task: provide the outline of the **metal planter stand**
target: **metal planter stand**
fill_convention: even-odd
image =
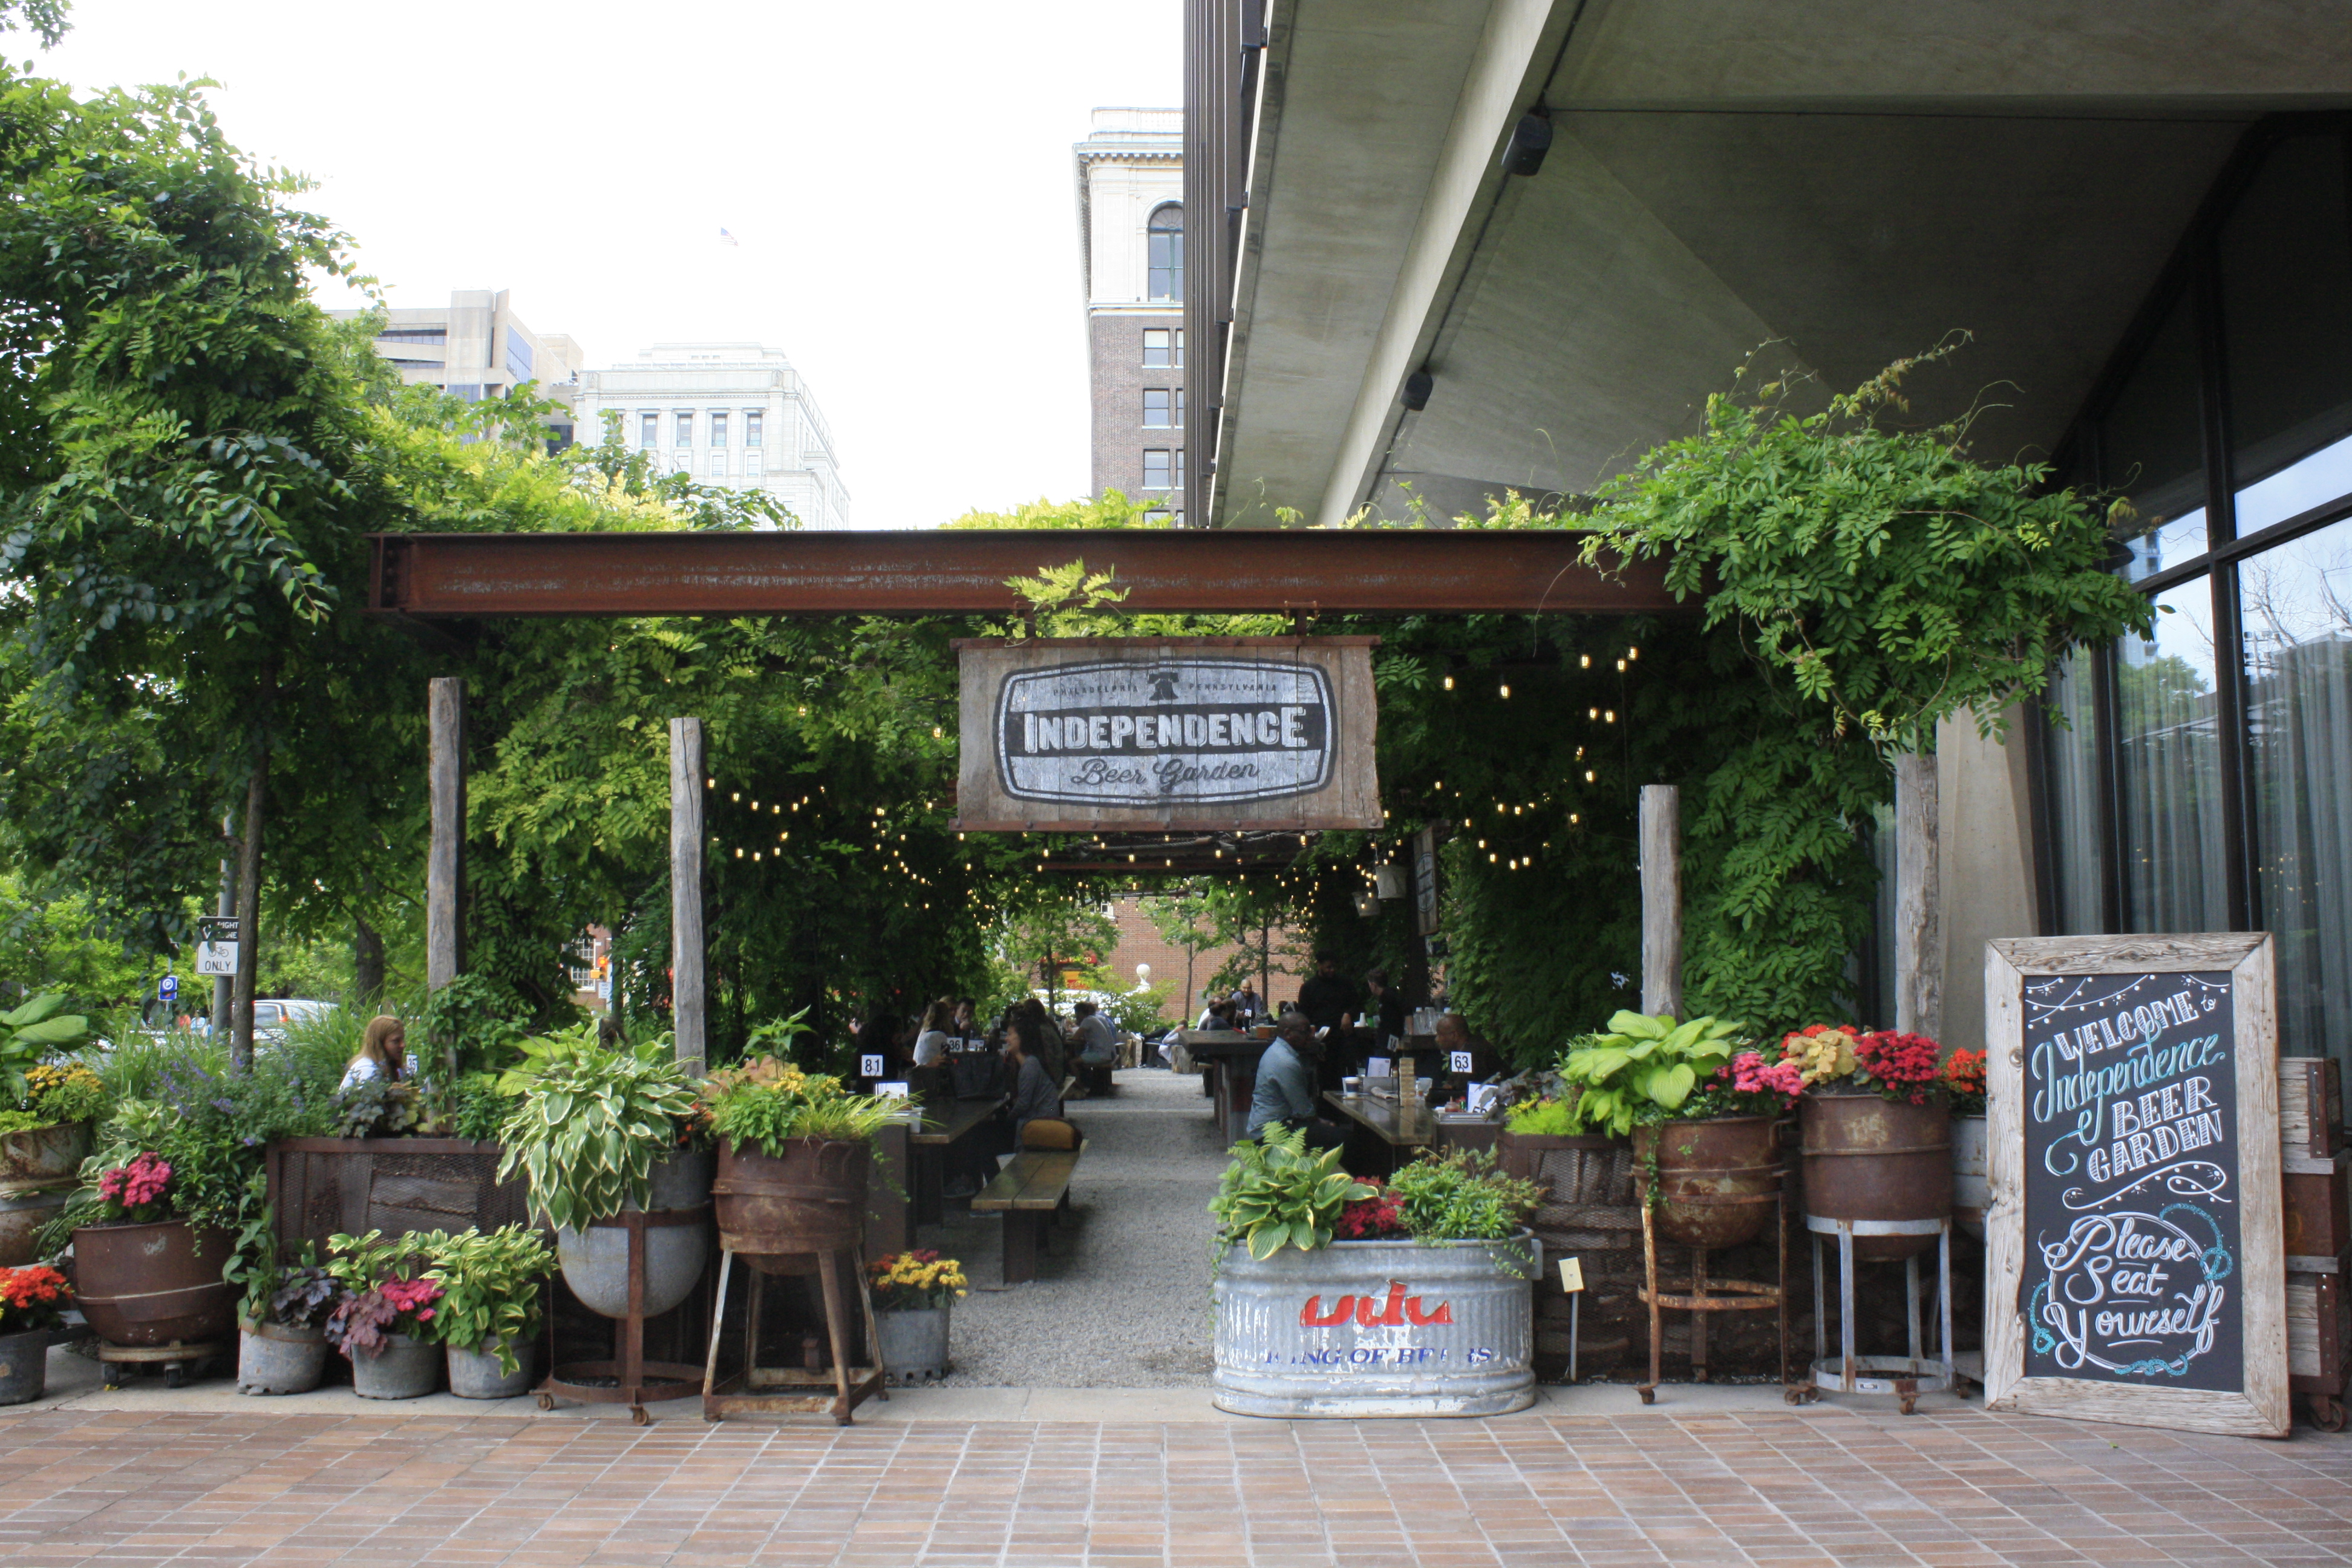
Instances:
[[[1652,1404],[1660,1383],[1664,1310],[1690,1311],[1694,1382],[1707,1382],[1706,1342],[1708,1314],[1715,1312],[1771,1310],[1778,1312],[1780,1377],[1790,1403],[1800,1403],[1805,1392],[1790,1384],[1786,1302],[1786,1194],[1777,1180],[1772,1193],[1710,1196],[1685,1194],[1677,1202],[1729,1207],[1772,1203],[1778,1251],[1776,1282],[1708,1279],[1706,1248],[1693,1247],[1693,1285],[1688,1292],[1660,1291],[1658,1281],[1657,1251],[1651,1177],[1644,1173],[1639,1185],[1645,1279],[1637,1295],[1649,1310],[1649,1378],[1636,1388],[1643,1405]]]
[[[743,1371],[722,1381],[717,1373],[730,1271],[738,1254],[722,1242],[721,1261],[706,1366],[702,1371],[703,1415],[709,1423],[740,1415],[830,1414],[839,1426],[851,1426],[853,1409],[868,1398],[888,1399],[877,1327],[856,1247],[806,1254],[744,1255],[752,1270],[744,1331]],[[818,1274],[832,1357],[831,1371],[761,1366],[758,1360],[763,1276],[769,1273]],[[863,1313],[871,1367],[851,1368],[839,1299],[844,1258]]]
[[[690,1397],[698,1392],[701,1369],[689,1364],[646,1361],[644,1356],[646,1229],[709,1223],[711,1210],[708,1203],[697,1207],[629,1212],[590,1223],[593,1227],[625,1229],[628,1234],[629,1310],[614,1321],[614,1359],[554,1365],[554,1312],[546,1313],[550,1373],[535,1392],[540,1409],[552,1409],[558,1398],[590,1404],[627,1404],[635,1425],[647,1424],[645,1404]]]
[[[1958,1377],[1953,1352],[1953,1308],[1951,1291],[1951,1220],[1854,1220],[1807,1215],[1806,1225],[1813,1238],[1815,1355],[1811,1369],[1812,1392],[1895,1394],[1905,1415],[1914,1414],[1917,1394],[1956,1388]],[[1939,1363],[1924,1359],[1917,1254],[1904,1258],[1909,1356],[1859,1356],[1855,1351],[1854,1237],[1930,1235],[1939,1237],[1937,1295],[1942,1352]],[[1840,1357],[1832,1361],[1827,1349],[1824,1248],[1834,1236],[1839,1258]]]

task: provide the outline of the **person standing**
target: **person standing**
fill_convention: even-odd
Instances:
[[[1312,1027],[1320,1032],[1319,1078],[1326,1089],[1338,1089],[1344,1076],[1358,1068],[1363,1054],[1349,1036],[1360,1005],[1357,986],[1340,973],[1337,957],[1327,951],[1317,956],[1317,973],[1302,985],[1297,1006]]]
[[[1257,1022],[1264,1011],[1262,1003],[1252,984],[1245,982],[1236,998],[1236,1010],[1243,1026],[1246,1027]]]
[[[1406,1032],[1406,1011],[1402,994],[1390,984],[1388,972],[1383,968],[1375,968],[1366,975],[1366,984],[1373,1001],[1367,1016],[1373,1019],[1373,1037],[1370,1048],[1371,1054],[1390,1054],[1391,1041],[1402,1037]]]

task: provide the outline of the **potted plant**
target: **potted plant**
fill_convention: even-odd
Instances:
[[[1948,1217],[1953,1205],[1952,1124],[1947,1104],[1940,1048],[1925,1036],[1890,1031],[1861,1032],[1837,1026],[1815,1025],[1785,1035],[1778,1048],[1780,1069],[1794,1068],[1802,1085],[1800,1105],[1807,1215],[1834,1220],[1932,1223]],[[1937,1245],[1932,1232],[1855,1237],[1853,1254],[1858,1258],[1884,1260],[1908,1258]]]
[[[314,1245],[305,1242],[292,1266],[282,1265],[266,1221],[254,1227],[236,1272],[246,1289],[238,1316],[239,1352],[236,1385],[240,1394],[274,1395],[307,1393],[317,1387],[322,1378],[327,1350],[327,1321],[343,1296],[342,1287],[330,1270],[317,1263]]]
[[[1569,1117],[1580,1129],[1632,1136],[1634,1161],[1659,1234],[1684,1245],[1719,1249],[1752,1239],[1769,1220],[1780,1184],[1777,1125],[1790,1097],[1754,1074],[1762,1064],[1734,1065],[1741,1051],[1736,1026],[1709,1016],[1686,1021],[1620,1010],[1603,1031],[1573,1041],[1559,1065],[1561,1079],[1580,1088]]]
[[[37,1238],[40,1228],[62,1210],[78,1184],[77,1173],[90,1152],[93,1125],[106,1116],[111,1096],[97,1075],[79,1064],[37,1063],[25,1069],[13,1109],[0,1110],[0,1266],[27,1265],[42,1256]],[[8,1092],[0,1088],[0,1103]]]
[[[562,1053],[548,1056],[499,1131],[505,1152],[498,1173],[501,1182],[519,1171],[528,1177],[532,1209],[555,1228],[557,1254],[565,1282],[583,1303],[604,1317],[625,1318],[630,1309],[628,1231],[604,1223],[632,1210],[657,1211],[698,1208],[710,1202],[711,1156],[693,1142],[694,1088],[665,1037],[635,1047],[568,1040]],[[698,1280],[709,1251],[706,1232],[698,1224],[645,1227],[642,1311],[647,1317],[677,1306]]]
[[[966,1294],[968,1283],[958,1260],[942,1258],[936,1250],[918,1249],[887,1256],[870,1264],[869,1272],[881,1363],[889,1374],[903,1384],[919,1376],[941,1376],[948,1371],[950,1314],[953,1301]]]
[[[192,1223],[173,1165],[149,1149],[105,1167],[96,1179],[96,1199],[72,1231],[77,1301],[94,1332],[114,1345],[151,1347],[226,1339],[235,1322],[236,1300],[223,1269],[234,1250],[234,1233],[223,1226]]]
[[[406,1400],[433,1393],[445,1359],[429,1331],[444,1289],[436,1280],[423,1276],[427,1263],[422,1247],[438,1232],[383,1239],[382,1231],[372,1229],[361,1237],[339,1233],[331,1238],[331,1270],[341,1290],[327,1323],[327,1338],[352,1363],[354,1390],[362,1398]]]
[[[555,1268],[555,1258],[538,1231],[512,1225],[487,1233],[473,1228],[452,1236],[428,1236],[424,1249],[431,1266],[426,1277],[439,1283],[443,1291],[432,1321],[434,1335],[446,1348],[450,1393],[463,1398],[491,1399],[517,1396],[529,1389],[530,1356],[541,1321],[542,1283]]]
[[[1944,1065],[1942,1076],[1953,1119],[1951,1130],[1954,1178],[1954,1218],[1960,1227],[1976,1239],[1983,1239],[1985,1210],[1990,1206],[1985,1052],[1956,1047]]]
[[[54,1332],[60,1325],[62,1310],[70,1296],[65,1277],[52,1268],[36,1266],[0,1269],[0,1405],[25,1404],[39,1399],[45,1392],[47,1352]]]
[[[1469,1415],[1523,1409],[1534,1400],[1532,1289],[1535,1254],[1526,1218],[1542,1194],[1534,1185],[1502,1174],[1488,1153],[1431,1154],[1399,1173],[1385,1188],[1355,1179],[1339,1166],[1339,1152],[1308,1152],[1302,1132],[1269,1129],[1259,1142],[1236,1145],[1210,1211],[1218,1219],[1213,1402],[1234,1413],[1282,1416]]]
[[[718,1175],[711,1190],[722,1246],[748,1255],[805,1254],[857,1247],[862,1240],[873,1135],[908,1103],[855,1093],[830,1075],[810,1074],[772,1056],[711,1074],[701,1093],[709,1127],[718,1142]]]

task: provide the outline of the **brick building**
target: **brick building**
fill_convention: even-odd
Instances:
[[[1197,1017],[1207,995],[1209,979],[1237,950],[1230,945],[1197,950],[1190,964],[1193,982],[1188,991],[1186,950],[1163,940],[1155,930],[1142,899],[1124,895],[1109,907],[1118,932],[1116,949],[1105,959],[1105,965],[1123,989],[1135,984],[1137,964],[1149,963],[1151,984],[1167,985],[1171,1015],[1181,1012],[1186,1023]],[[1295,971],[1296,960],[1286,959],[1287,933],[1278,926],[1273,932],[1274,959],[1270,977],[1273,998],[1294,999],[1304,976]],[[1258,974],[1252,973],[1252,984],[1260,984]],[[1261,984],[1261,995],[1268,994],[1265,984]]]
[[[1129,498],[1160,503],[1181,525],[1185,458],[1182,437],[1182,306],[1181,110],[1103,107],[1093,111],[1091,134],[1075,146],[1083,290],[1087,316],[1092,418],[1092,491],[1118,489]]]

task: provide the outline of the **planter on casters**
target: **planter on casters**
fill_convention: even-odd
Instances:
[[[1815,1350],[1811,1384],[1818,1391],[1895,1394],[1909,1415],[1919,1393],[1949,1389],[1958,1382],[1953,1358],[1950,1238],[1955,1185],[1952,1118],[1940,1104],[1914,1105],[1887,1100],[1870,1092],[1824,1093],[1808,1090],[1800,1104],[1805,1176],[1806,1226],[1814,1238]],[[1907,1356],[1867,1356],[1855,1353],[1854,1264],[1859,1261],[1904,1262]],[[1939,1251],[1937,1305],[1943,1352],[1937,1362],[1925,1358],[1920,1311],[1919,1256],[1933,1246]],[[1840,1354],[1833,1360],[1828,1353],[1826,1324],[1829,1304],[1823,1249],[1833,1243],[1839,1257]]]
[[[740,1414],[824,1413],[848,1426],[855,1407],[868,1397],[887,1398],[881,1342],[861,1262],[872,1152],[868,1142],[791,1140],[781,1157],[721,1142],[713,1199],[721,1250],[721,1265],[704,1384],[703,1413],[709,1421]],[[818,1276],[832,1353],[831,1371],[760,1365],[757,1347],[763,1276]],[[733,1262],[740,1254],[751,1268],[743,1370],[722,1382],[718,1375],[719,1332]],[[865,1324],[870,1367],[852,1368],[844,1311],[843,1289],[856,1291]]]
[[[362,1398],[404,1401],[432,1394],[438,1386],[444,1361],[440,1346],[403,1334],[391,1334],[385,1348],[373,1355],[362,1352],[352,1357],[354,1392]]]
[[[241,1394],[277,1395],[307,1393],[316,1388],[322,1379],[328,1345],[324,1328],[292,1328],[272,1323],[257,1324],[239,1321],[240,1345],[236,1388]]]
[[[541,1409],[552,1408],[558,1397],[584,1403],[626,1403],[635,1424],[646,1423],[645,1404],[693,1395],[700,1370],[687,1364],[646,1361],[644,1354],[645,1320],[675,1307],[691,1291],[708,1261],[712,1159],[709,1152],[684,1150],[654,1167],[647,1207],[631,1206],[616,1217],[593,1222],[585,1230],[560,1229],[556,1234],[558,1258],[565,1282],[588,1308],[614,1321],[614,1353],[613,1359],[554,1366],[535,1391]]]
[[[99,1352],[110,1386],[119,1386],[125,1363],[163,1364],[169,1385],[177,1388],[192,1365],[227,1353],[236,1319],[236,1295],[220,1272],[234,1250],[234,1235],[219,1226],[198,1230],[181,1220],[84,1226],[73,1232],[77,1301],[101,1342]]]
[[[1634,1129],[1634,1156],[1642,1201],[1644,1277],[1639,1298],[1649,1307],[1649,1380],[1637,1388],[1643,1404],[1653,1403],[1660,1379],[1664,1310],[1691,1312],[1690,1342],[1694,1380],[1707,1380],[1707,1325],[1711,1312],[1774,1310],[1778,1316],[1781,1383],[1788,1387],[1784,1173],[1778,1152],[1778,1124],[1763,1117],[1727,1117],[1678,1121]],[[1779,1244],[1775,1282],[1709,1279],[1707,1252],[1749,1242],[1772,1224]],[[1688,1292],[1663,1291],[1658,1283],[1657,1240],[1660,1236],[1693,1248],[1692,1282]]]
[[[1337,1242],[1310,1253],[1285,1247],[1261,1262],[1236,1243],[1221,1261],[1212,1288],[1215,1314],[1213,1404],[1233,1413],[1276,1417],[1467,1416],[1499,1415],[1526,1408],[1535,1401],[1533,1289],[1537,1245],[1528,1230],[1507,1241],[1454,1241],[1425,1246],[1412,1241]]]

